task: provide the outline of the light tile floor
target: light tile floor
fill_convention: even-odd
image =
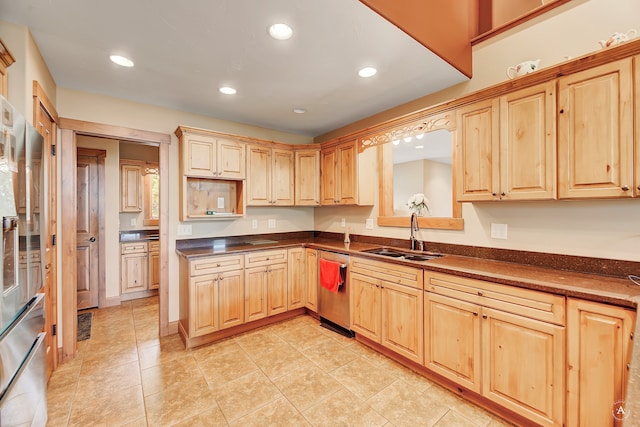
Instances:
[[[95,310],[90,340],[79,342],[78,358],[59,366],[50,379],[48,390],[49,426],[322,426],[499,426],[508,425],[485,411],[464,401],[446,390],[359,343],[322,328],[314,318],[302,316],[193,350],[185,350],[178,336],[158,338],[158,298],[147,298],[124,303],[117,307]]]

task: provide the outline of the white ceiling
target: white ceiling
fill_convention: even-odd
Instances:
[[[191,0],[184,2],[166,0],[0,0],[0,20],[28,26],[58,86],[110,96],[305,135],[316,136],[395,106],[464,81],[465,76],[357,0]],[[294,37],[288,41],[275,41],[267,35],[267,26],[283,21],[294,28]],[[108,59],[112,53],[130,57],[137,64],[131,70],[114,65]],[[356,71],[367,65],[377,67],[378,75],[368,79],[359,78]],[[223,85],[234,86],[238,92],[233,96],[220,94],[217,89]],[[306,108],[306,114],[294,114],[292,108]]]

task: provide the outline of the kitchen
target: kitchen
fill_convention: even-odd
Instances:
[[[427,241],[505,249],[511,249],[630,261],[636,261],[638,207],[633,200],[590,201],[462,204],[462,214],[465,223],[463,231],[420,229],[419,238]],[[600,49],[596,41],[615,31],[626,31],[639,25],[633,19],[635,5],[629,2],[611,8],[605,2],[594,1],[582,2],[549,20],[543,20],[512,35],[474,48],[474,76],[471,81],[420,100],[420,106],[433,105],[505,80],[504,69],[521,60],[540,57],[546,66],[563,61],[566,55],[577,56]],[[100,96],[59,87],[50,97],[56,97],[56,106],[62,116],[141,129],[147,129],[172,135],[177,125],[188,123],[203,128],[291,143],[309,142],[308,138],[250,127]],[[379,215],[377,207],[354,207],[324,208],[252,208],[247,218],[231,222],[193,223],[193,237],[253,234],[251,220],[258,220],[261,232],[268,232],[267,223],[271,216],[287,219],[276,223],[275,232],[317,230],[342,234],[341,217],[353,234],[408,239],[408,228],[376,227],[371,231],[366,228],[365,219]],[[168,320],[174,323],[178,318],[178,257],[173,255],[177,233],[178,207],[172,203],[169,212],[170,225],[168,232],[169,257],[167,270],[170,276]],[[175,200],[178,196],[177,137],[172,137],[168,195]],[[495,240],[490,237],[490,223],[508,224],[508,240]],[[14,31],[14,39],[23,40],[26,36],[24,28],[2,27],[0,35],[6,42],[12,38],[4,33]],[[107,271],[107,283],[118,283],[116,271]],[[10,45],[17,56],[25,42],[20,41]],[[24,93],[23,109],[27,110],[30,93]],[[529,54],[524,58],[519,51],[525,51]]]

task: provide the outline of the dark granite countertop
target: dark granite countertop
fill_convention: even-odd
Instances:
[[[280,240],[268,239],[256,240],[252,243],[240,242],[226,244],[221,238],[217,245],[197,246],[178,249],[178,254],[189,259],[208,256],[301,246],[361,256],[388,262],[414,266],[425,270],[451,274],[481,280],[487,280],[497,283],[611,304],[636,309],[640,296],[640,287],[628,279],[594,274],[590,274],[481,258],[446,254],[442,257],[426,261],[409,261],[362,252],[381,246],[380,244],[361,242],[344,243],[336,240],[319,238],[295,238]]]
[[[130,242],[140,241],[159,240],[159,230],[130,230],[126,231],[121,231],[119,242]]]

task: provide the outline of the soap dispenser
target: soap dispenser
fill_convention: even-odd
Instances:
[[[345,244],[349,244],[350,242],[350,227],[348,227],[345,231],[344,242]]]

